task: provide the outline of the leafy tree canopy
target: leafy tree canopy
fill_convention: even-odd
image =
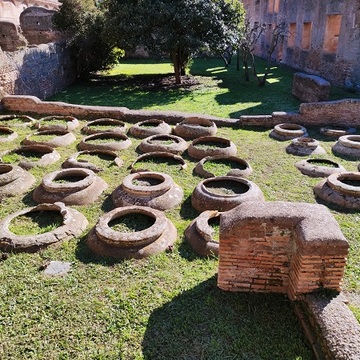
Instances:
[[[230,46],[234,46],[238,43],[241,27],[244,21],[244,11],[241,3],[235,0],[136,0],[131,2],[124,0],[105,0],[103,4],[106,9],[107,25],[107,36],[118,46],[126,50],[141,45],[147,49],[158,54],[170,54],[173,63],[177,83],[181,82],[181,77],[190,58],[200,50],[209,50],[215,52],[223,51]]]
[[[103,9],[96,6],[95,2],[91,0],[60,0],[62,4],[59,11],[54,16],[53,21],[56,27],[67,35],[67,39],[69,46],[71,46],[77,63],[78,73],[80,77],[87,77],[91,72],[106,68],[109,65],[114,63],[116,59],[116,54],[113,50],[113,46],[104,35],[105,22],[106,20]]]

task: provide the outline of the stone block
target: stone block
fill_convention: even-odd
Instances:
[[[330,83],[324,79],[318,76],[301,73],[295,73],[293,79],[292,94],[296,97],[305,102],[315,102],[326,101],[329,99],[330,91]]]

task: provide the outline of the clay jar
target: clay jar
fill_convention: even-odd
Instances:
[[[173,246],[177,236],[177,231],[173,224],[165,217],[164,213],[158,210],[147,207],[135,206],[130,206],[115,209],[104,215],[99,219],[96,225],[89,233],[87,239],[87,243],[89,247],[93,252],[103,256],[118,258],[143,258],[163,251]],[[152,220],[152,225],[143,230],[131,232],[124,232],[113,230],[110,225],[111,222],[128,215],[136,216],[139,214],[147,217]]]
[[[112,200],[117,207],[123,206],[134,205],[149,206],[149,207],[164,211],[172,208],[179,204],[183,198],[183,191],[173,180],[169,175],[158,172],[139,172],[128,175],[124,178],[123,182],[112,194]]]
[[[360,209],[360,173],[356,172],[344,172],[330,175],[327,179],[323,180],[314,187],[314,192],[317,196],[326,201],[339,206],[351,209]]]
[[[115,152],[108,150],[85,150],[76,153],[72,155],[62,164],[62,168],[83,168],[91,170],[95,172],[99,172],[104,170],[104,169],[88,161],[79,159],[78,160],[79,156],[88,154],[89,155],[95,155],[100,157],[103,156],[108,157],[112,159],[111,161],[119,167],[123,166],[123,161],[119,158]]]
[[[286,147],[286,153],[298,156],[303,156],[316,155],[325,154],[326,152],[320,145],[318,141],[312,138],[304,137],[299,137],[301,138],[296,138],[291,141],[291,144]]]
[[[9,164],[0,164],[0,200],[6,197],[14,196],[18,194],[21,194],[29,190],[36,180],[34,176],[29,173],[25,170],[18,166]]]
[[[264,199],[263,195],[259,187],[252,182],[246,179],[230,176],[224,176],[222,177],[216,177],[205,179],[197,185],[192,194],[191,201],[193,207],[197,210],[201,212],[205,210],[210,210],[227,211],[237,206],[246,201],[263,201]]]
[[[53,204],[41,204],[34,207],[25,209],[12,214],[0,221],[0,249],[6,251],[21,252],[23,251],[32,252],[63,240],[70,239],[81,234],[87,226],[88,222],[84,216],[76,210],[66,207],[61,203],[57,203]],[[63,218],[63,222],[61,226],[52,231],[36,235],[16,235],[9,230],[9,226],[12,220],[20,216],[36,212],[43,212],[45,217],[47,211],[55,211],[60,213]]]
[[[35,153],[39,154],[39,160],[27,160],[25,155],[19,162],[19,166],[25,169],[30,169],[37,166],[41,167],[45,167],[54,163],[60,159],[60,154],[53,148],[49,146],[45,145],[29,145],[27,146],[23,146],[17,149],[10,151],[9,154],[13,153],[20,154],[20,155],[28,152],[31,153]]]
[[[4,115],[0,116],[0,120],[1,126],[16,127],[21,127],[32,126],[36,124],[36,120],[33,118],[29,116],[25,115],[18,115],[13,114],[9,115]],[[16,122],[13,120],[17,120]]]
[[[327,136],[334,138],[338,138],[342,136],[354,134],[356,131],[356,129],[354,128],[343,126],[328,126],[326,127],[322,127],[320,130],[321,133]]]
[[[178,123],[175,127],[173,131],[175,135],[179,136],[185,139],[194,139],[199,137],[208,136],[212,136],[216,134],[217,128],[216,124],[212,121],[207,119],[193,118],[189,118]]]
[[[214,162],[228,161],[236,164],[235,167],[228,171],[227,176],[246,177],[252,173],[252,169],[250,165],[247,161],[234,156],[224,156],[220,155],[218,156],[209,156],[202,159],[198,162],[194,169],[194,172],[199,175],[206,178],[212,177],[216,176],[214,174],[204,168],[205,163],[213,161]]]
[[[284,124],[280,124],[276,125],[269,135],[272,138],[277,140],[284,141],[290,140],[295,138],[304,137],[308,136],[306,128],[302,126],[297,124],[287,123],[282,123]]]
[[[103,150],[118,151],[127,149],[131,145],[131,141],[126,135],[112,132],[101,132],[103,133],[98,133],[90,135],[82,139],[79,145],[79,150]],[[103,140],[98,143],[93,143],[94,140]]]
[[[187,165],[184,159],[179,155],[173,154],[166,152],[162,152],[156,151],[158,152],[152,152],[143,154],[138,157],[129,167],[130,168],[132,172],[146,171],[149,169],[135,169],[135,164],[142,161],[152,159],[162,159],[166,161],[166,160],[170,159],[179,162],[181,170],[186,168],[188,166]]]
[[[232,156],[236,155],[237,150],[235,144],[231,141],[227,139],[219,137],[209,136],[204,136],[206,137],[201,137],[194,140],[188,149],[188,154],[193,158],[197,159],[201,159],[208,156],[215,156],[219,155],[226,156]]]
[[[113,132],[121,134],[125,134],[126,132],[126,125],[123,121],[115,119],[109,118],[101,118],[89,122],[81,129],[82,133],[87,134],[92,134],[106,132]]]
[[[332,150],[335,155],[346,156],[355,159],[360,159],[360,135],[344,135],[346,136],[341,136],[332,148]]]
[[[220,213],[217,211],[204,211],[194,220],[190,224],[185,231],[185,237],[188,242],[194,250],[197,253],[203,256],[209,256],[213,255],[217,256],[219,251],[219,242],[213,239],[214,230],[209,224],[209,220],[213,218],[220,217]]]
[[[54,203],[60,201],[68,205],[82,205],[89,204],[97,200],[100,195],[107,187],[106,182],[94,174],[90,169],[71,168],[69,169],[64,169],[45,175],[40,185],[33,191],[33,200],[38,203]]]
[[[13,130],[8,127],[2,126],[0,126],[0,142],[10,142],[17,138],[18,136],[18,134]]]
[[[41,131],[48,130],[63,130],[72,131],[78,127],[79,125],[79,120],[72,116],[47,116],[42,118],[36,123],[36,127]],[[55,121],[55,123],[51,123],[51,121]]]
[[[318,159],[312,158],[314,159],[310,159],[302,160],[296,163],[295,166],[302,174],[307,175],[311,177],[327,177],[334,173],[338,173],[346,171],[344,167],[337,163],[333,161],[325,159]]]
[[[181,154],[189,147],[186,141],[180,137],[173,135],[154,135],[144,139],[139,145],[139,149],[144,153],[161,151],[164,152],[168,152],[174,154]]]
[[[130,134],[135,137],[140,138],[145,138],[154,135],[166,135],[171,133],[171,129],[170,125],[165,122],[165,121],[157,119],[151,119],[149,120],[145,120],[137,123],[132,126],[129,130]]]
[[[22,144],[27,145],[45,145],[49,146],[53,148],[60,147],[64,147],[69,145],[74,142],[76,138],[73,133],[66,130],[47,130],[43,131],[39,131],[29,135],[23,140]],[[37,140],[35,136],[53,136],[48,140]]]

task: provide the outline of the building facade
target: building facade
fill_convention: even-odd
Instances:
[[[258,23],[263,25],[267,29],[257,44],[256,54],[265,58],[271,41],[272,30],[278,25],[284,24],[286,29],[281,38],[276,50],[273,54],[273,59],[278,62],[309,73],[321,76],[335,84],[360,89],[360,0],[242,0],[246,9],[248,18],[251,24]]]

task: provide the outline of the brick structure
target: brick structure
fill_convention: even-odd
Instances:
[[[267,34],[260,39],[255,54],[265,57],[271,42],[271,34],[277,24],[285,23],[287,32],[282,38],[273,56],[274,60],[309,73],[321,76],[335,84],[360,88],[360,47],[356,46],[360,33],[360,5],[358,0],[347,0],[325,1],[317,0],[309,1],[287,0],[242,0],[247,11],[247,15],[251,23],[257,22],[265,25]]]
[[[229,291],[277,292],[287,294],[291,300],[297,299],[300,294],[309,293],[320,288],[339,290],[348,252],[348,242],[344,237],[336,221],[325,206],[314,204],[278,202],[247,202],[221,215],[219,255],[218,285],[221,289]]]
[[[311,75],[302,73],[295,73],[293,79],[292,94],[304,102],[311,102],[328,101],[330,94],[330,83],[322,78],[318,76]]]
[[[277,124],[286,123],[291,123],[300,124],[306,126],[334,125],[360,127],[360,99],[346,99],[334,101],[314,103],[304,103],[300,105],[299,112],[290,113],[284,112],[275,112],[270,115],[255,115],[251,116],[243,115],[238,119],[219,118],[214,116],[208,115],[184,113],[173,111],[155,111],[133,110],[123,107],[117,107],[78,105],[59,102],[50,102],[42,101],[33,96],[15,95],[11,96],[5,96],[2,100],[2,105],[6,111],[18,113],[32,113],[42,115],[71,115],[80,118],[95,118],[106,117],[122,119],[133,123],[144,120],[155,118],[165,120],[169,123],[175,124],[184,120],[197,118],[210,120],[214,122],[219,126],[259,126],[272,127]],[[0,85],[2,82],[2,75],[0,70]],[[12,72],[8,74],[16,76],[16,71]],[[0,87],[0,99],[1,97],[1,85]],[[0,50],[0,61],[2,55]]]

